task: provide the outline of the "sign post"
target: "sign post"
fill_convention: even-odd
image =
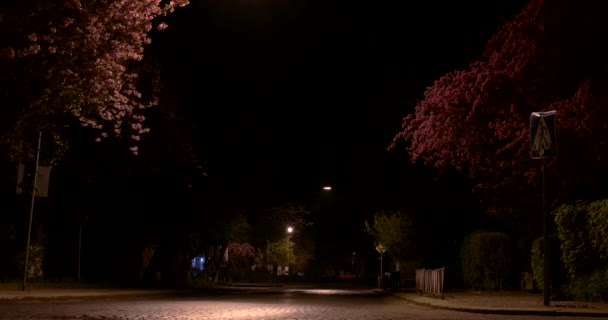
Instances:
[[[31,193],[30,211],[28,228],[27,241],[25,252],[24,271],[23,279],[22,284],[22,291],[25,291],[26,287],[28,272],[28,264],[30,244],[32,224],[33,213],[38,181],[38,174],[39,164],[40,150],[42,133],[40,130],[38,137],[38,143],[37,147],[35,164],[35,168]]]
[[[546,201],[546,160],[555,157],[557,153],[556,126],[555,120],[556,116],[556,110],[544,112],[532,112],[530,119],[530,133],[531,155],[532,159],[542,159],[542,182],[543,186],[542,197],[543,223],[543,302],[544,306],[550,306],[549,248],[548,244],[549,240],[547,232],[549,215],[547,214]]]

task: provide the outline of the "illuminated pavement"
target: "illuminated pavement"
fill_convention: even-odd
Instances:
[[[63,301],[39,301],[17,300],[0,302],[0,319],[78,319],[82,320],[105,319],[138,320],[157,319],[292,319],[304,320],[331,319],[462,319],[513,319],[515,316],[503,315],[477,314],[446,310],[439,310],[413,304],[393,297],[386,293],[373,289],[287,288],[261,288],[257,290],[249,290],[211,294],[192,294],[169,297],[150,297],[114,298],[87,300],[78,299]],[[517,320],[546,319],[541,316],[516,316]],[[576,317],[559,317],[560,320],[577,319]]]

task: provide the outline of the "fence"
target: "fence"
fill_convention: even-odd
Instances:
[[[439,269],[416,269],[416,292],[419,293],[429,294],[433,296],[440,297],[443,299],[444,277],[444,272],[445,268],[441,268]]]

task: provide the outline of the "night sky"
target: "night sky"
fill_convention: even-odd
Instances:
[[[249,194],[254,191],[264,197],[289,196],[319,190],[325,184],[333,185],[335,191],[364,192],[372,190],[390,191],[404,182],[393,177],[407,160],[405,154],[386,150],[393,136],[399,131],[403,117],[413,110],[416,99],[421,99],[425,88],[445,73],[460,68],[481,57],[485,44],[505,19],[511,19],[523,6],[523,1],[423,1],[419,2],[387,1],[241,1],[195,1],[170,16],[170,28],[156,35],[153,48],[163,48],[164,80],[170,79],[180,97],[186,100],[196,127],[196,141],[201,148],[208,175],[229,192]]]

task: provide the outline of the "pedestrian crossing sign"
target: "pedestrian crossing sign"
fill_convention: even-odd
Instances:
[[[556,110],[543,112],[532,112],[530,119],[530,133],[531,155],[532,159],[543,159],[555,157],[557,153],[556,134],[556,122],[555,124]]]

